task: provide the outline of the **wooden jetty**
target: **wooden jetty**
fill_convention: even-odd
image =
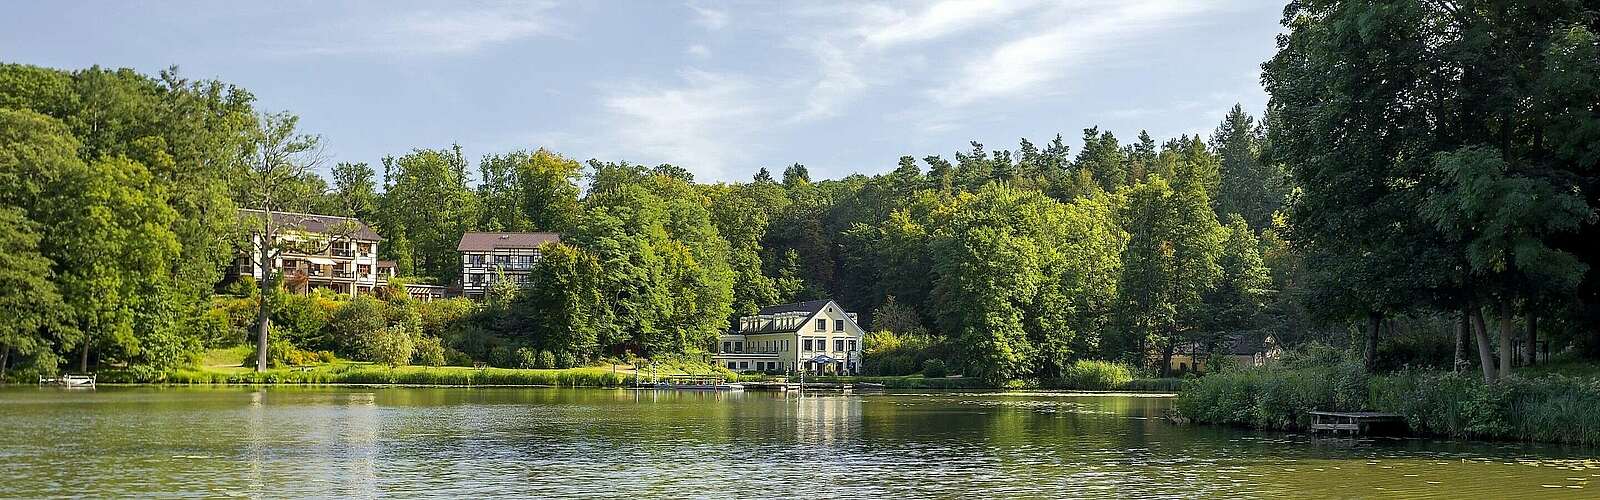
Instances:
[[[1387,435],[1404,433],[1406,425],[1404,417],[1398,414],[1374,412],[1351,412],[1309,411],[1312,418],[1311,431],[1316,432],[1328,431],[1333,433],[1346,432],[1352,436],[1359,435],[1373,435],[1380,434]]]

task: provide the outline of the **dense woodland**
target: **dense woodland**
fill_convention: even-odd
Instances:
[[[1581,2],[1302,2],[1287,6],[1277,54],[1262,66],[1271,101],[1261,117],[1234,106],[1208,137],[1157,138],[1090,127],[1070,141],[1058,135],[996,148],[974,142],[953,153],[902,157],[895,166],[860,165],[879,174],[813,180],[804,165],[756,169],[747,181],[704,183],[681,166],[573,159],[545,149],[484,153],[474,163],[460,147],[420,148],[376,162],[321,165],[315,136],[299,130],[292,114],[258,110],[249,91],[224,83],[100,68],[63,70],[0,64],[0,207],[0,372],[47,372],[96,364],[157,371],[190,363],[205,348],[243,343],[256,309],[267,303],[278,352],[324,351],[393,363],[487,361],[500,366],[572,366],[605,356],[692,356],[705,351],[734,318],[768,304],[829,296],[863,315],[880,373],[915,372],[926,358],[948,361],[954,371],[997,383],[1057,377],[1077,359],[1106,359],[1162,370],[1176,350],[1212,349],[1238,336],[1329,344],[1367,355],[1369,370],[1407,365],[1458,369],[1473,360],[1491,382],[1512,367],[1514,343],[1532,338],[1580,355],[1599,355],[1595,212],[1600,148],[1600,15]],[[460,271],[455,245],[464,230],[560,231],[564,244],[547,249],[528,289],[502,287],[481,305],[460,300],[415,304],[400,296],[352,299],[218,284],[244,238],[236,211],[270,199],[277,209],[360,217],[387,239],[379,250],[408,280],[450,284]],[[265,182],[268,171],[293,173],[285,182]]]

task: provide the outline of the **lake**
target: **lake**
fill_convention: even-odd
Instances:
[[[1056,497],[1106,496],[1133,497],[1595,497],[1600,468],[1592,450],[1528,444],[1467,443],[1420,439],[1364,441],[1169,424],[1160,417],[1173,403],[1172,398],[1042,392],[991,393],[926,391],[861,395],[679,392],[602,389],[500,388],[102,387],[87,391],[23,386],[0,388],[0,495],[12,497],[80,496],[247,497],[359,496],[717,497],[721,498]]]

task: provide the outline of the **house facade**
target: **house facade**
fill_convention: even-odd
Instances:
[[[1228,337],[1214,350],[1209,350],[1197,343],[1188,343],[1175,349],[1168,368],[1174,373],[1205,372],[1213,371],[1218,360],[1226,359],[1227,364],[1240,367],[1258,367],[1279,360],[1283,352],[1275,338],[1270,334],[1260,337],[1240,334]]]
[[[461,255],[461,291],[464,296],[473,299],[482,299],[498,280],[503,278],[520,286],[527,285],[529,274],[540,258],[539,247],[545,243],[560,243],[560,234],[551,232],[468,232],[463,235],[458,245],[458,251]]]
[[[768,372],[854,375],[861,371],[864,330],[856,323],[857,316],[830,299],[771,306],[761,309],[756,315],[739,318],[737,330],[720,336],[712,358],[714,363],[737,372]]]
[[[380,277],[377,255],[381,237],[367,224],[355,218],[275,211],[272,215],[278,228],[274,238],[283,248],[270,267],[281,274],[288,289],[302,293],[315,289],[327,289],[344,295],[369,294],[384,280]],[[258,280],[264,279],[259,265],[259,251],[263,243],[261,234],[252,234],[247,249],[238,256],[228,272],[230,277],[251,276]],[[247,218],[246,224],[259,225],[263,212],[258,210],[240,210],[241,217]]]

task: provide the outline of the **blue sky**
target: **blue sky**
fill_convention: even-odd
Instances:
[[[1272,54],[1283,3],[1264,1],[947,1],[935,2],[344,2],[12,2],[0,18],[0,60],[72,69],[92,65],[133,68],[150,73],[176,63],[188,78],[219,78],[251,89],[264,109],[296,112],[304,130],[321,135],[331,160],[377,162],[384,155],[460,143],[469,156],[544,146],[572,157],[682,165],[703,180],[746,180],[758,167],[805,163],[816,178],[888,171],[900,155],[952,154],[974,139],[994,148],[1014,149],[1020,136],[1041,142],[1061,132],[1076,151],[1083,127],[1099,125],[1126,139],[1145,128],[1158,138],[1209,132],[1234,102],[1258,115],[1267,99],[1259,84],[1259,64]]]

